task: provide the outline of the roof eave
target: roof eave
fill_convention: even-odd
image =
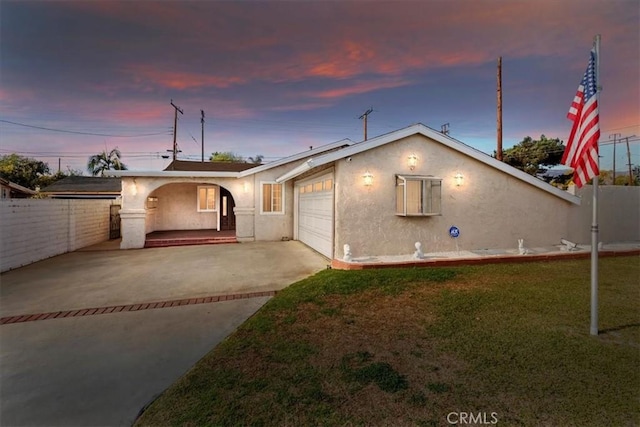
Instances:
[[[306,151],[272,162],[240,172],[240,178],[268,170],[280,166],[297,161],[332,150],[345,146],[350,146],[355,143],[351,140],[347,138],[328,144]]]
[[[105,172],[107,175],[119,177],[140,177],[159,178],[163,177],[168,178],[240,178],[240,172],[216,171],[139,171],[114,171]]]

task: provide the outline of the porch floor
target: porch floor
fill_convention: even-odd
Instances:
[[[145,240],[145,248],[156,247],[180,246],[189,245],[223,244],[224,243],[237,243],[236,234],[235,230],[228,230],[218,231],[214,229],[204,229],[200,230],[167,230],[155,231],[147,234]]]

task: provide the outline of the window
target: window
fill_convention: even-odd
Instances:
[[[325,191],[329,191],[332,190],[333,186],[333,180],[331,179],[326,179],[324,182],[324,189]]]
[[[432,216],[441,214],[441,178],[425,176],[402,176],[398,175],[396,178],[396,215],[405,216]]]
[[[262,206],[261,213],[273,213],[282,214],[284,213],[283,192],[283,184],[277,183],[262,183]]]
[[[215,186],[198,186],[198,212],[209,212],[216,211]]]

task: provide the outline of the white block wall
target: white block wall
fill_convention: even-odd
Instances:
[[[40,260],[105,241],[109,239],[110,205],[121,203],[113,200],[69,200],[47,199],[5,199],[0,202],[0,271],[4,272]]]

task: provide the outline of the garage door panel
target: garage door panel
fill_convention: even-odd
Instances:
[[[333,175],[326,175],[324,176],[302,182],[297,186],[304,188],[304,192],[299,192],[298,203],[298,239],[322,254],[330,258],[333,256],[333,202],[334,198],[333,191]],[[328,179],[332,180],[330,186],[322,185]]]

